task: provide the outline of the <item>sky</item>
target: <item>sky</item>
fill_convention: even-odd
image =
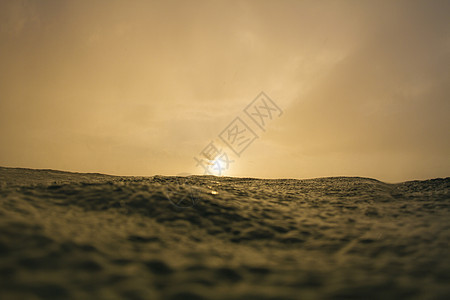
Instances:
[[[96,172],[120,175],[150,175],[203,174],[215,166],[220,175],[267,178],[308,178],[332,176],[361,176],[392,182],[450,176],[450,1],[287,1],[231,1],[116,1],[46,1],[0,0],[0,166],[54,169],[81,172]],[[230,128],[238,117],[256,137],[238,156],[226,142]],[[262,130],[244,111],[263,91],[279,109],[281,113],[259,107],[259,112],[265,111],[265,126]],[[221,153],[205,165],[205,148]]]

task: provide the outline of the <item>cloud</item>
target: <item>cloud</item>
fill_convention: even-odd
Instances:
[[[449,72],[450,34],[449,1],[287,1],[132,1],[89,2],[77,1],[3,1],[0,5],[0,40],[2,47],[0,58],[0,135],[5,142],[0,152],[0,164],[133,174],[175,173],[191,171],[194,164],[192,158],[212,139],[263,89],[286,111],[238,163],[233,175],[255,176],[302,177],[337,175],[363,175],[392,180],[448,175],[449,162],[444,158],[450,147],[445,136],[449,129]],[[417,168],[412,170],[405,167],[416,164]]]

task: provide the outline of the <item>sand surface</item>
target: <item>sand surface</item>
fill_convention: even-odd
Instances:
[[[98,174],[83,174],[44,170],[0,168],[0,299],[450,299],[450,178],[390,184],[367,178],[327,178],[304,180],[271,180],[201,176],[193,177],[117,177]]]

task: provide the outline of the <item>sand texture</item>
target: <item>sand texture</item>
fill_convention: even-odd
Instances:
[[[390,184],[367,178],[346,177],[303,180],[274,180],[204,176],[184,177],[119,177],[97,174],[83,174],[44,170],[0,168],[0,299],[267,299],[450,299],[450,178]]]

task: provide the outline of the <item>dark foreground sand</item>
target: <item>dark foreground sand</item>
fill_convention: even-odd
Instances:
[[[241,178],[191,177],[188,185],[179,185],[187,178],[165,177],[116,177],[98,174],[79,174],[54,171],[0,168],[0,299],[450,299],[450,194],[450,178],[392,184],[364,178],[328,178],[305,180],[266,180]],[[167,198],[177,202],[192,192],[196,202],[193,208],[177,208]],[[188,197],[178,204],[185,207],[192,200]]]

